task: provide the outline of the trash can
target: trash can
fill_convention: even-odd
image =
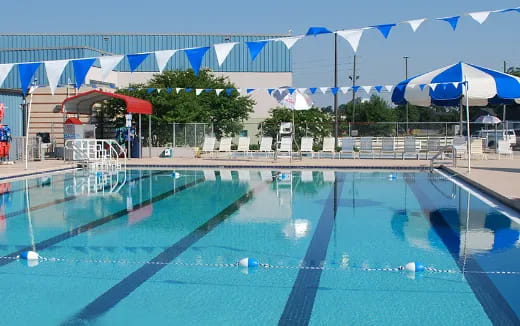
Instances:
[[[132,141],[131,139],[131,158],[140,158],[140,147],[139,140],[136,136]]]
[[[174,157],[173,156],[173,149],[171,148],[166,148],[163,153],[163,157],[168,158]]]

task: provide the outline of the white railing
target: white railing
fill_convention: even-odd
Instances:
[[[67,140],[64,145],[65,149],[64,157],[65,161],[74,161],[84,165],[90,169],[96,170],[111,170],[125,168],[126,170],[126,160],[127,158],[125,150],[115,140],[99,139],[75,139],[71,140]]]

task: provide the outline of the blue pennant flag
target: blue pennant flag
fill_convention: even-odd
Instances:
[[[384,86],[379,85],[378,86],[374,86],[374,87],[378,93],[380,93],[383,87]]]
[[[256,89],[254,88],[249,88],[247,89],[246,90],[247,95],[248,94],[254,91]]]
[[[288,91],[291,96],[296,90],[295,88],[288,88]]]
[[[257,56],[267,43],[267,41],[258,41],[254,42],[246,42],[246,44],[249,50],[252,62],[253,61],[254,61]]]
[[[27,89],[29,86],[31,82],[31,80],[39,66],[42,64],[40,63],[27,63],[25,64],[18,64],[19,73],[20,75],[21,87],[23,95],[26,95],[27,91]]]
[[[110,88],[115,89],[116,88],[115,84],[111,83],[109,85]]]
[[[400,91],[403,91],[404,87],[405,89],[405,84],[399,84],[395,87]]]
[[[228,88],[226,89],[226,93],[229,97],[230,96],[234,89],[232,88]]]
[[[312,87],[314,88],[309,88],[309,89],[311,93],[311,94],[315,94],[315,93],[317,89],[318,88]]]
[[[360,86],[353,86],[352,89],[355,94],[358,90],[359,90]]]
[[[209,88],[208,88],[204,90],[206,93],[209,93],[213,90]]]
[[[420,84],[419,86],[421,90],[422,91],[423,91],[426,85],[427,84]]]
[[[337,94],[339,88],[337,87],[331,87],[330,89],[332,94],[335,95]]]
[[[267,89],[267,90],[270,96],[271,94],[272,96],[272,92],[274,91],[274,88],[271,88]]]
[[[96,59],[95,58],[91,58],[89,59],[72,60],[74,71],[75,81],[75,85],[76,89],[79,89],[84,82],[87,74]]]
[[[317,35],[321,34],[325,34],[332,33],[331,31],[324,27],[310,27],[307,32],[306,35],[306,36],[310,36],[311,35],[316,37]]]
[[[128,54],[127,57],[130,67],[130,71],[133,72],[137,69],[140,64],[149,56],[149,53],[145,53],[141,54]]]
[[[166,88],[166,92],[169,93],[173,92],[172,91],[172,88]]]
[[[155,88],[148,88],[147,91],[148,95],[149,94],[155,91]]]
[[[386,39],[387,39],[391,30],[397,24],[380,24],[382,25],[378,25],[370,26],[378,29],[384,37]]]
[[[185,92],[188,93],[192,91],[192,88],[185,88]]]
[[[459,20],[460,16],[452,16],[454,17],[438,18],[436,19],[438,20],[445,21],[449,23],[453,30],[454,31],[455,31]]]
[[[184,50],[185,53],[195,74],[195,76],[198,76],[203,57],[210,48],[211,47],[203,47],[199,48],[189,49]]]
[[[96,87],[97,89],[97,84],[92,84],[91,87],[95,89]]]

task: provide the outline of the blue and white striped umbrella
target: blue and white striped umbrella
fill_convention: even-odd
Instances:
[[[469,106],[485,106],[489,104],[508,104],[513,103],[514,99],[520,98],[520,78],[496,71],[466,63],[459,62],[459,63],[445,67],[423,74],[416,76],[401,82],[395,87],[392,96],[392,100],[395,104],[400,105],[408,103],[414,105],[427,107],[431,105],[448,106],[456,106],[460,103],[466,104],[465,91],[465,84],[467,81],[468,87]]]

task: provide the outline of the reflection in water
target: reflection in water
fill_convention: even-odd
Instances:
[[[82,171],[78,174],[75,174],[72,179],[67,182],[64,191],[66,197],[82,195],[100,195],[118,193],[122,187],[127,183],[127,175],[126,171],[100,171],[96,172],[86,171]]]
[[[5,182],[0,184],[0,232],[5,232],[6,228],[6,218],[5,213],[6,207],[10,202],[11,204],[11,196],[10,192],[11,188],[11,184],[9,182]]]

